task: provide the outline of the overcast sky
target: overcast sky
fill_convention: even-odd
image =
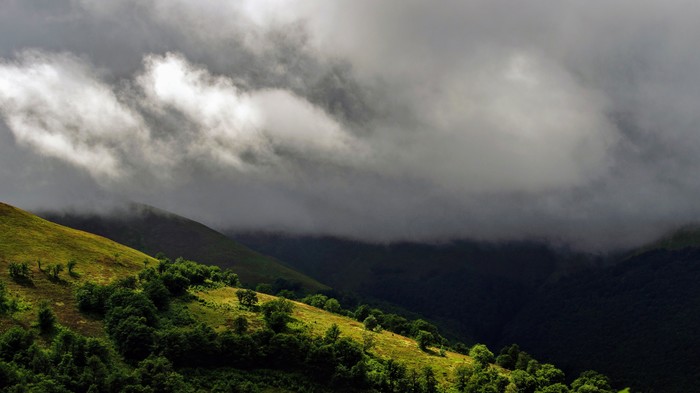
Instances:
[[[123,0],[0,0],[0,200],[28,209],[105,209],[126,201],[144,202],[223,228],[347,236],[370,241],[475,239],[496,240],[545,239],[595,251],[641,244],[674,227],[700,220],[700,2],[665,0],[557,1],[443,1]]]

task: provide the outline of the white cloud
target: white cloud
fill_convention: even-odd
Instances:
[[[148,132],[139,115],[121,103],[109,86],[99,81],[89,65],[74,56],[66,54],[51,54],[35,51],[28,51],[20,54],[16,62],[6,61],[0,63],[0,112],[10,127],[18,143],[33,148],[42,154],[67,161],[89,172],[97,178],[105,177],[116,178],[123,176],[126,169],[120,161],[120,152],[127,146],[140,146],[148,143]]]

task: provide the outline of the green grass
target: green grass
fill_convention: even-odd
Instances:
[[[203,264],[214,265],[235,270],[242,282],[251,285],[262,283],[272,283],[279,278],[300,283],[303,288],[310,292],[331,289],[324,284],[285,265],[279,260],[259,253],[200,223],[175,214],[148,206],[134,204],[122,215],[116,219],[109,217],[92,215],[44,214],[50,219],[68,226],[99,234],[123,244],[151,255],[162,252],[171,258],[183,257]]]
[[[457,353],[446,351],[444,357],[439,356],[439,348],[429,348],[429,352],[420,351],[415,340],[388,331],[374,332],[367,332],[362,323],[350,318],[335,314],[298,302],[294,302],[293,317],[295,321],[290,324],[292,328],[309,330],[313,335],[322,336],[333,324],[337,324],[341,331],[341,337],[348,337],[358,342],[363,343],[363,335],[369,334],[374,337],[375,345],[369,352],[382,358],[387,359],[391,358],[405,364],[410,369],[419,370],[425,366],[431,366],[441,381],[447,381],[452,378],[454,369],[460,365],[471,365],[473,361],[470,357]],[[218,331],[228,329],[230,323],[236,316],[243,315],[248,319],[253,329],[263,327],[262,314],[240,309],[234,288],[221,288],[210,290],[193,292],[200,302],[190,303],[190,311],[200,320],[208,324]],[[258,293],[260,304],[277,298],[273,296]]]
[[[105,334],[101,320],[81,314],[75,305],[74,286],[86,281],[105,283],[137,273],[144,267],[144,261],[154,265],[157,261],[142,253],[99,236],[55,224],[13,207],[0,203],[0,279],[7,283],[9,293],[19,299],[25,309],[14,313],[12,317],[0,319],[0,331],[12,325],[28,327],[35,321],[36,306],[40,301],[48,299],[61,324],[91,336],[101,336]],[[439,348],[431,348],[429,352],[422,352],[414,340],[387,331],[377,332],[366,332],[362,324],[352,319],[324,311],[296,301],[291,328],[306,330],[315,335],[322,336],[331,325],[337,324],[341,331],[341,335],[362,343],[364,334],[374,337],[375,345],[368,351],[384,359],[391,358],[403,363],[410,369],[418,370],[428,365],[433,368],[439,380],[446,381],[452,377],[454,368],[459,365],[473,363],[470,357],[448,351],[444,356],[438,356]],[[192,292],[198,300],[189,302],[176,300],[186,306],[197,320],[206,323],[218,331],[230,329],[232,321],[241,314],[248,319],[251,329],[263,329],[264,323],[260,313],[240,309],[234,287]],[[43,267],[57,263],[66,264],[71,258],[78,262],[75,270],[77,274],[69,275],[67,271],[62,272],[58,280],[51,278],[46,272],[38,270],[37,259],[41,259]],[[33,274],[31,283],[17,283],[9,277],[8,268],[9,262],[28,262]],[[277,298],[273,296],[257,293],[261,304]]]
[[[99,236],[65,227],[45,220],[19,209],[0,203],[0,279],[6,283],[10,293],[19,297],[30,306],[48,298],[61,323],[85,334],[96,335],[102,334],[102,326],[100,321],[91,319],[79,313],[76,307],[73,292],[75,284],[88,280],[99,283],[107,283],[119,278],[135,274],[144,267],[144,261],[155,265],[156,260],[140,252]],[[27,262],[31,270],[32,278],[31,283],[18,283],[11,279],[8,272],[9,262]],[[77,264],[72,275],[66,269],[60,273],[58,281],[49,276],[46,268],[51,264],[66,264],[71,260],[75,260]],[[31,307],[26,310],[16,313],[13,321],[3,320],[3,324],[17,324],[28,326],[34,319],[35,307]],[[43,271],[39,270],[37,260],[41,260]]]

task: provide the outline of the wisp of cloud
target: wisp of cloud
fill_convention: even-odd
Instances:
[[[677,0],[662,2],[617,0],[595,5],[582,1],[512,3],[481,0],[429,3],[418,1],[198,1],[65,0],[50,3],[4,2],[0,12],[0,199],[29,209],[76,208],[104,199],[150,203],[222,228],[334,235],[379,242],[403,240],[432,241],[461,238],[489,240],[544,239],[591,251],[639,245],[676,226],[698,220],[700,136],[698,115],[700,61],[693,2]]]

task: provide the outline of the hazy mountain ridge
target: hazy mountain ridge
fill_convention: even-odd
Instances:
[[[161,251],[171,258],[181,257],[219,266],[234,268],[243,282],[252,285],[260,283],[271,283],[281,278],[308,291],[315,291],[328,288],[327,286],[286,266],[278,260],[261,254],[202,224],[178,215],[146,205],[131,204],[125,211],[103,215],[93,214],[77,214],[66,212],[39,212],[40,215],[60,224],[98,234],[139,250],[153,256]]]
[[[688,264],[695,254],[679,254],[684,246],[694,246],[685,228],[679,237],[672,235],[639,250],[608,257],[581,254],[532,243],[493,244],[462,241],[435,245],[411,244],[374,245],[333,238],[302,237],[262,234],[230,234],[238,241],[264,253],[286,261],[288,265],[309,276],[328,283],[337,290],[353,292],[364,298],[397,305],[404,309],[420,313],[441,324],[444,333],[468,342],[485,342],[495,348],[513,342],[521,343],[524,349],[542,358],[553,358],[569,372],[578,372],[598,364],[617,381],[635,386],[664,386],[673,389],[695,383],[690,374],[684,379],[663,382],[653,375],[673,375],[665,368],[691,356],[677,354],[664,361],[657,373],[646,370],[654,361],[646,361],[645,346],[637,340],[660,332],[654,328],[655,321],[671,314],[670,322],[664,324],[664,332],[670,332],[681,320],[682,311],[673,304],[693,304],[695,292],[689,291],[682,302],[678,300],[680,288],[673,288],[675,282],[686,281],[675,277],[692,277]],[[642,288],[655,298],[646,300],[650,315],[641,315],[624,311],[634,309],[641,296],[631,296],[634,286]],[[641,268],[647,264],[661,270],[668,264],[665,276],[652,274]],[[615,348],[614,341],[629,342],[622,350]],[[682,244],[681,250],[669,250],[668,244]],[[632,356],[640,361],[624,361],[624,356]],[[620,328],[625,325],[635,326],[631,332]],[[590,343],[598,343],[603,348],[600,352]],[[567,348],[576,348],[574,357]],[[696,326],[691,317],[688,326]],[[682,342],[671,340],[677,347]]]

